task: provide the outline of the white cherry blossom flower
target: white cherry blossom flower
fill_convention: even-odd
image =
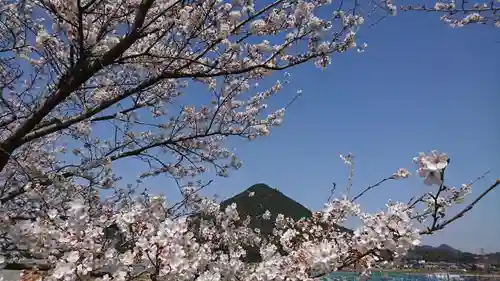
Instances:
[[[391,176],[395,179],[402,179],[407,178],[411,176],[411,174],[408,170],[404,168],[401,168],[397,170],[398,171]]]
[[[269,220],[271,217],[271,212],[268,210],[266,210],[262,216],[263,219],[265,220]]]

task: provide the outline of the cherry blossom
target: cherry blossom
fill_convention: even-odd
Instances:
[[[418,174],[440,187],[406,203],[390,201],[376,212],[366,212],[356,200],[386,181],[407,178],[409,173],[402,169],[352,197],[355,157],[351,153],[341,158],[350,168],[348,191],[326,201],[325,208],[297,221],[280,214],[263,213],[263,220],[275,218],[272,234],[248,227],[252,218],[240,216],[236,203],[223,208],[216,200],[202,196],[200,191],[211,183],[202,180],[208,172],[225,178],[244,165],[230,146],[230,139],[256,140],[269,135],[282,124],[290,104],[271,108],[269,101],[278,95],[297,94],[289,97],[292,102],[302,93],[293,89],[291,74],[285,70],[308,62],[324,69],[331,64],[333,55],[367,48],[367,44],[357,44],[358,33],[368,19],[362,12],[381,6],[396,14],[395,4],[390,1],[370,2],[369,7],[326,0],[227,1],[215,0],[28,0],[24,1],[0,0],[0,85],[2,92],[0,103],[0,248],[3,267],[30,259],[41,261],[35,269],[27,265],[29,279],[74,281],[92,277],[104,281],[127,281],[145,277],[154,281],[174,279],[181,281],[230,280],[235,281],[312,280],[336,270],[355,269],[366,275],[386,259],[397,259],[420,242],[423,236],[440,230],[460,217],[500,183],[496,182],[474,201],[450,219],[443,220],[451,205],[462,203],[471,190],[472,182],[456,189],[445,184],[444,172],[449,162],[446,155],[435,152],[417,157]],[[151,193],[143,187],[144,180],[165,175],[182,196],[180,202],[169,201],[170,197]],[[492,20],[478,10],[464,18],[465,24]],[[341,227],[350,218],[358,219],[360,223],[353,231]],[[131,175],[115,167],[125,164],[137,174]],[[450,10],[447,6],[437,5],[436,9]],[[251,255],[258,257],[256,262],[249,262]]]
[[[400,168],[391,176],[396,179],[402,179],[407,178],[412,175],[411,174],[408,170],[404,168]]]
[[[494,0],[486,1],[471,2],[463,0],[456,1],[454,0],[448,1],[438,1],[431,7],[424,4],[412,5],[404,5],[400,8],[404,11],[424,11],[428,12],[430,11],[442,14],[441,20],[453,28],[462,28],[471,25],[483,24],[492,25],[495,27],[500,27],[500,18],[499,14],[500,8],[499,2]]]
[[[168,203],[164,197],[145,194],[130,197],[125,193],[118,193],[104,200],[88,204],[77,196],[70,201],[63,217],[52,211],[34,221],[19,221],[7,231],[12,234],[23,234],[17,242],[18,250],[9,254],[8,259],[16,259],[16,254],[27,255],[19,246],[25,245],[30,249],[29,254],[44,257],[53,264],[43,278],[47,280],[75,280],[87,276],[105,280],[130,280],[146,275],[155,280],[159,278],[179,278],[183,280],[227,279],[234,280],[277,280],[312,280],[329,272],[353,267],[365,275],[389,258],[396,259],[405,255],[409,249],[421,243],[422,235],[437,230],[442,226],[431,221],[440,219],[431,212],[436,208],[441,212],[454,203],[439,196],[434,205],[424,198],[406,203],[389,201],[385,208],[373,213],[363,212],[360,205],[345,196],[327,202],[324,209],[313,213],[312,217],[295,221],[280,214],[276,215],[274,231],[267,236],[248,228],[249,219],[240,217],[234,203],[223,209],[214,201],[200,196],[190,188],[185,188],[190,208],[196,212],[188,216],[172,211],[176,204]],[[416,222],[427,221],[417,218],[419,203],[428,204],[429,212],[419,215],[430,219],[431,223],[428,230],[420,230]],[[350,217],[357,217],[362,223],[351,232],[339,228]],[[258,249],[260,261],[256,263],[247,263],[244,259],[251,248]],[[468,195],[472,183],[463,185],[459,192],[451,189],[451,198]],[[265,211],[266,220],[270,218],[270,211]],[[422,157],[435,157],[435,152]],[[116,229],[113,235],[109,235],[110,229]],[[470,205],[463,210],[471,210]]]
[[[420,152],[419,156],[414,158],[413,160],[418,166],[417,174],[421,177],[425,177],[424,183],[428,185],[434,185],[432,184],[440,185],[442,182],[442,177],[444,170],[447,166],[449,162],[449,159],[447,155],[438,151],[434,150],[428,155]]]

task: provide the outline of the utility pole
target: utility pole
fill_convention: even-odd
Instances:
[[[485,253],[484,248],[481,248],[480,251],[481,256],[481,260],[484,266],[484,270],[487,271],[489,270],[489,267],[488,258]]]

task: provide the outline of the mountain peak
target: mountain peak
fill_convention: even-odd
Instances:
[[[447,251],[452,252],[460,252],[460,251],[446,244],[442,244],[437,247],[438,249]]]
[[[242,217],[251,216],[253,220],[260,220],[256,217],[260,217],[268,209],[271,213],[271,222],[275,219],[278,214],[282,214],[295,220],[305,217],[309,217],[313,214],[307,208],[285,195],[277,189],[271,187],[264,183],[259,183],[253,185],[244,191],[222,202],[220,207],[224,208],[232,203],[236,203],[238,211]],[[253,192],[252,196],[249,195]]]
[[[255,192],[255,193],[264,191],[265,192],[272,192],[272,191],[276,192],[281,193],[278,189],[272,188],[268,185],[264,183],[258,183],[251,186],[247,189],[245,190],[248,192]]]

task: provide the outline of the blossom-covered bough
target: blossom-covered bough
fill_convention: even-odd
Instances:
[[[414,159],[420,176],[425,178],[424,183],[437,188],[407,203],[389,202],[384,210],[376,213],[363,213],[354,200],[385,181],[402,179],[411,176],[407,170],[402,169],[375,185],[369,187],[352,199],[345,197],[330,200],[321,211],[314,213],[312,217],[295,221],[280,214],[275,215],[275,228],[271,235],[264,237],[255,229],[248,228],[249,218],[240,218],[234,203],[222,211],[215,201],[202,197],[192,188],[185,188],[186,202],[185,208],[191,210],[193,215],[178,216],[174,206],[168,204],[165,198],[160,196],[152,197],[146,194],[134,197],[121,193],[90,205],[82,198],[70,200],[63,210],[53,208],[29,222],[11,224],[5,234],[15,243],[17,249],[9,252],[8,258],[13,261],[22,256],[43,257],[45,261],[41,268],[47,271],[40,276],[48,280],[75,280],[92,278],[126,280],[145,278],[153,280],[168,280],[172,279],[195,280],[312,280],[333,271],[349,269],[355,269],[364,274],[369,274],[371,269],[390,260],[401,257],[414,246],[419,244],[422,236],[440,230],[470,210],[488,193],[500,184],[499,179],[461,211],[450,217],[445,216],[447,208],[462,201],[465,195],[469,194],[472,183],[464,185],[458,189],[448,187],[444,182],[444,173],[449,162],[449,157],[436,151],[426,155],[422,154]],[[355,231],[347,231],[339,227],[348,217],[358,217],[362,223]],[[249,248],[259,249],[260,261],[251,263],[244,261]],[[263,215],[263,219],[270,219],[271,215],[267,210]],[[353,166],[352,153],[346,162]]]
[[[477,1],[458,0],[460,1],[451,0],[449,1],[436,1],[433,6],[424,4],[414,5],[401,5],[401,11],[415,11],[436,13],[441,14],[441,18],[445,23],[454,28],[460,28],[469,25],[479,24],[484,25],[492,25],[500,29],[500,2],[496,0],[484,1]]]
[[[265,236],[248,227],[248,218],[240,217],[234,204],[222,210],[215,201],[201,196],[198,191],[208,184],[195,178],[210,170],[221,176],[228,176],[229,170],[241,168],[242,163],[225,144],[230,137],[254,140],[281,123],[286,107],[268,111],[266,102],[286,87],[288,75],[266,87],[258,85],[261,80],[277,79],[278,72],[312,60],[318,67],[327,67],[332,55],[354,49],[362,50],[366,45],[356,45],[356,33],[364,21],[361,1],[333,3],[327,0],[224,1],[210,0],[0,0],[0,224],[1,265],[7,268],[32,268],[27,259],[36,259],[36,269],[48,280],[114,279],[118,281],[145,278],[153,280],[311,280],[332,271],[354,268],[365,274],[389,257],[396,259],[420,241],[421,235],[433,233],[459,218],[500,183],[495,183],[461,212],[449,218],[445,216],[446,207],[460,202],[470,190],[470,184],[457,189],[444,185],[444,173],[449,158],[436,152],[416,159],[420,175],[437,189],[407,203],[389,202],[385,210],[378,213],[363,213],[355,201],[383,182],[408,177],[410,173],[403,169],[353,197],[351,186],[340,199],[329,199],[324,210],[300,221],[294,221],[279,214],[263,213],[263,218],[276,220],[274,233]],[[138,172],[140,180],[162,175],[170,176],[178,184],[183,200],[175,202],[143,192],[134,185],[127,185],[129,177],[115,167],[124,163]],[[351,216],[361,218],[361,226],[352,232],[338,227]],[[259,262],[248,262],[245,257],[250,249],[258,249]],[[382,1],[381,6],[393,11],[395,6],[390,1]],[[352,167],[353,155],[342,157]]]

